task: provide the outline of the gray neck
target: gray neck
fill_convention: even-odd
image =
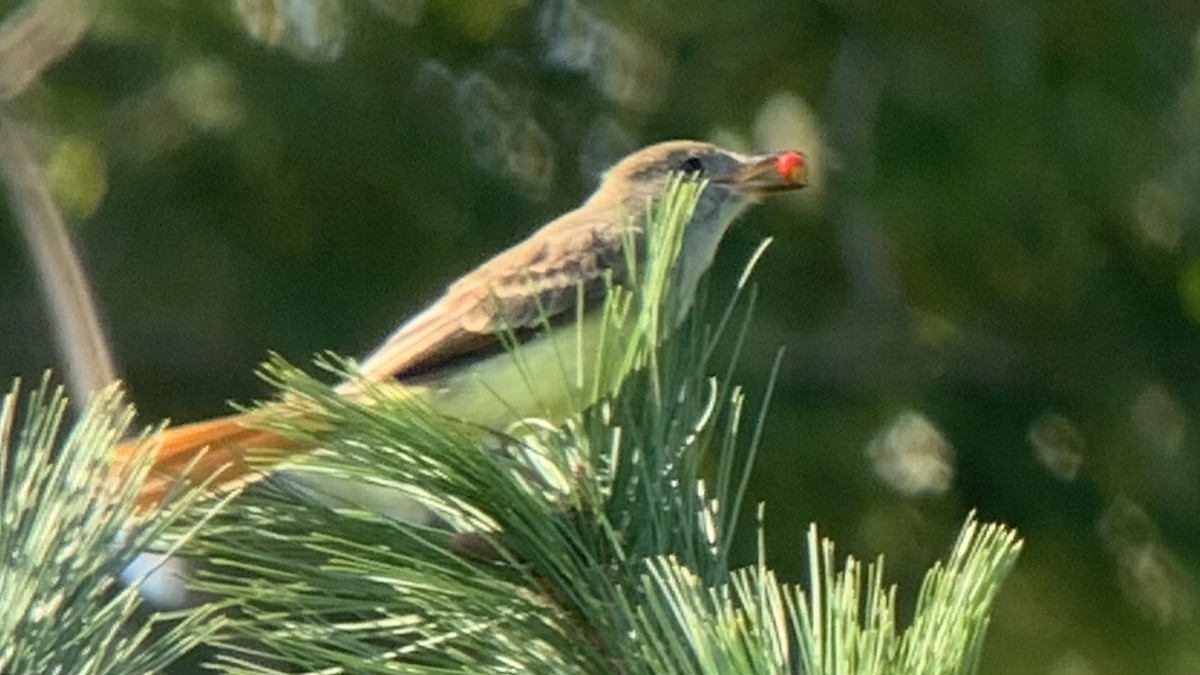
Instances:
[[[679,311],[676,321],[682,321],[692,305],[700,278],[711,266],[723,235],[736,218],[750,205],[745,201],[714,198],[707,199],[702,197],[691,220],[685,230],[675,273],[674,290],[680,300]]]

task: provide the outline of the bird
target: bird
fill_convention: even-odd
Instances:
[[[427,307],[405,321],[357,365],[361,382],[342,382],[335,390],[350,397],[361,393],[362,382],[381,385],[398,382],[425,401],[434,412],[496,430],[526,416],[564,416],[579,399],[578,372],[541,377],[518,372],[529,364],[553,363],[560,368],[572,360],[553,356],[563,351],[574,354],[597,331],[599,311],[610,285],[629,284],[629,254],[644,255],[645,233],[636,218],[661,199],[670,181],[681,174],[701,182],[702,190],[691,218],[684,226],[677,257],[672,262],[673,292],[680,302],[677,322],[688,312],[702,274],[710,267],[724,233],[739,216],[769,195],[800,189],[808,184],[807,156],[793,149],[747,156],[703,141],[677,140],[648,145],[622,158],[603,174],[597,188],[580,206],[550,221],[524,239],[461,276]],[[161,504],[181,480],[217,488],[240,484],[261,475],[265,468],[311,450],[255,423],[256,410],[165,428],[157,440],[137,503],[141,509]],[[114,447],[109,466],[126,468],[143,450],[144,442],[127,441]],[[520,359],[507,348],[514,337],[520,344]]]

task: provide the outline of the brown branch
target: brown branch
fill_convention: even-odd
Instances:
[[[10,100],[21,94],[50,65],[69,53],[86,31],[95,16],[96,0],[34,0],[14,11],[0,26],[0,100]]]
[[[38,273],[42,291],[51,312],[57,346],[66,365],[66,378],[76,401],[85,400],[86,395],[114,381],[116,372],[106,337],[99,321],[88,283],[62,217],[51,197],[45,181],[24,140],[20,126],[0,111],[0,176],[9,197],[9,203]]]

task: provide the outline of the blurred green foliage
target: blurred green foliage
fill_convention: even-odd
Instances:
[[[119,364],[146,421],[197,418],[265,393],[250,373],[270,348],[297,362],[322,349],[361,354],[456,275],[582,199],[604,164],[639,145],[671,137],[706,137],[753,146],[795,145],[819,161],[820,182],[808,197],[762,207],[727,238],[712,289],[721,294],[763,235],[776,238],[756,276],[763,292],[741,382],[761,383],[777,347],[788,352],[752,494],[767,503],[768,548],[783,573],[799,578],[799,544],[810,519],[847,550],[867,559],[884,552],[894,579],[906,589],[948,545],[967,508],[1018,527],[1028,547],[999,602],[983,673],[1200,673],[1196,586],[1200,555],[1200,339],[1200,75],[1200,5],[1180,0],[1000,0],[991,3],[756,0],[725,2],[358,0],[183,2],[112,0],[101,5],[82,41],[3,109],[28,127],[60,207],[71,220]],[[6,210],[0,220],[0,373],[31,376],[56,362],[36,279]],[[903,495],[874,471],[881,459],[918,447],[917,458],[949,476],[948,488]],[[788,139],[778,129],[805,129],[804,112],[812,113],[811,134]],[[0,2],[6,20],[32,3]]]

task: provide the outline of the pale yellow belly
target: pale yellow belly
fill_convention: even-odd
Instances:
[[[593,403],[606,388],[601,382],[611,382],[618,341],[601,339],[602,321],[597,315],[562,326],[514,348],[409,384],[438,413],[492,429],[502,429],[523,418],[540,417],[556,423]]]

